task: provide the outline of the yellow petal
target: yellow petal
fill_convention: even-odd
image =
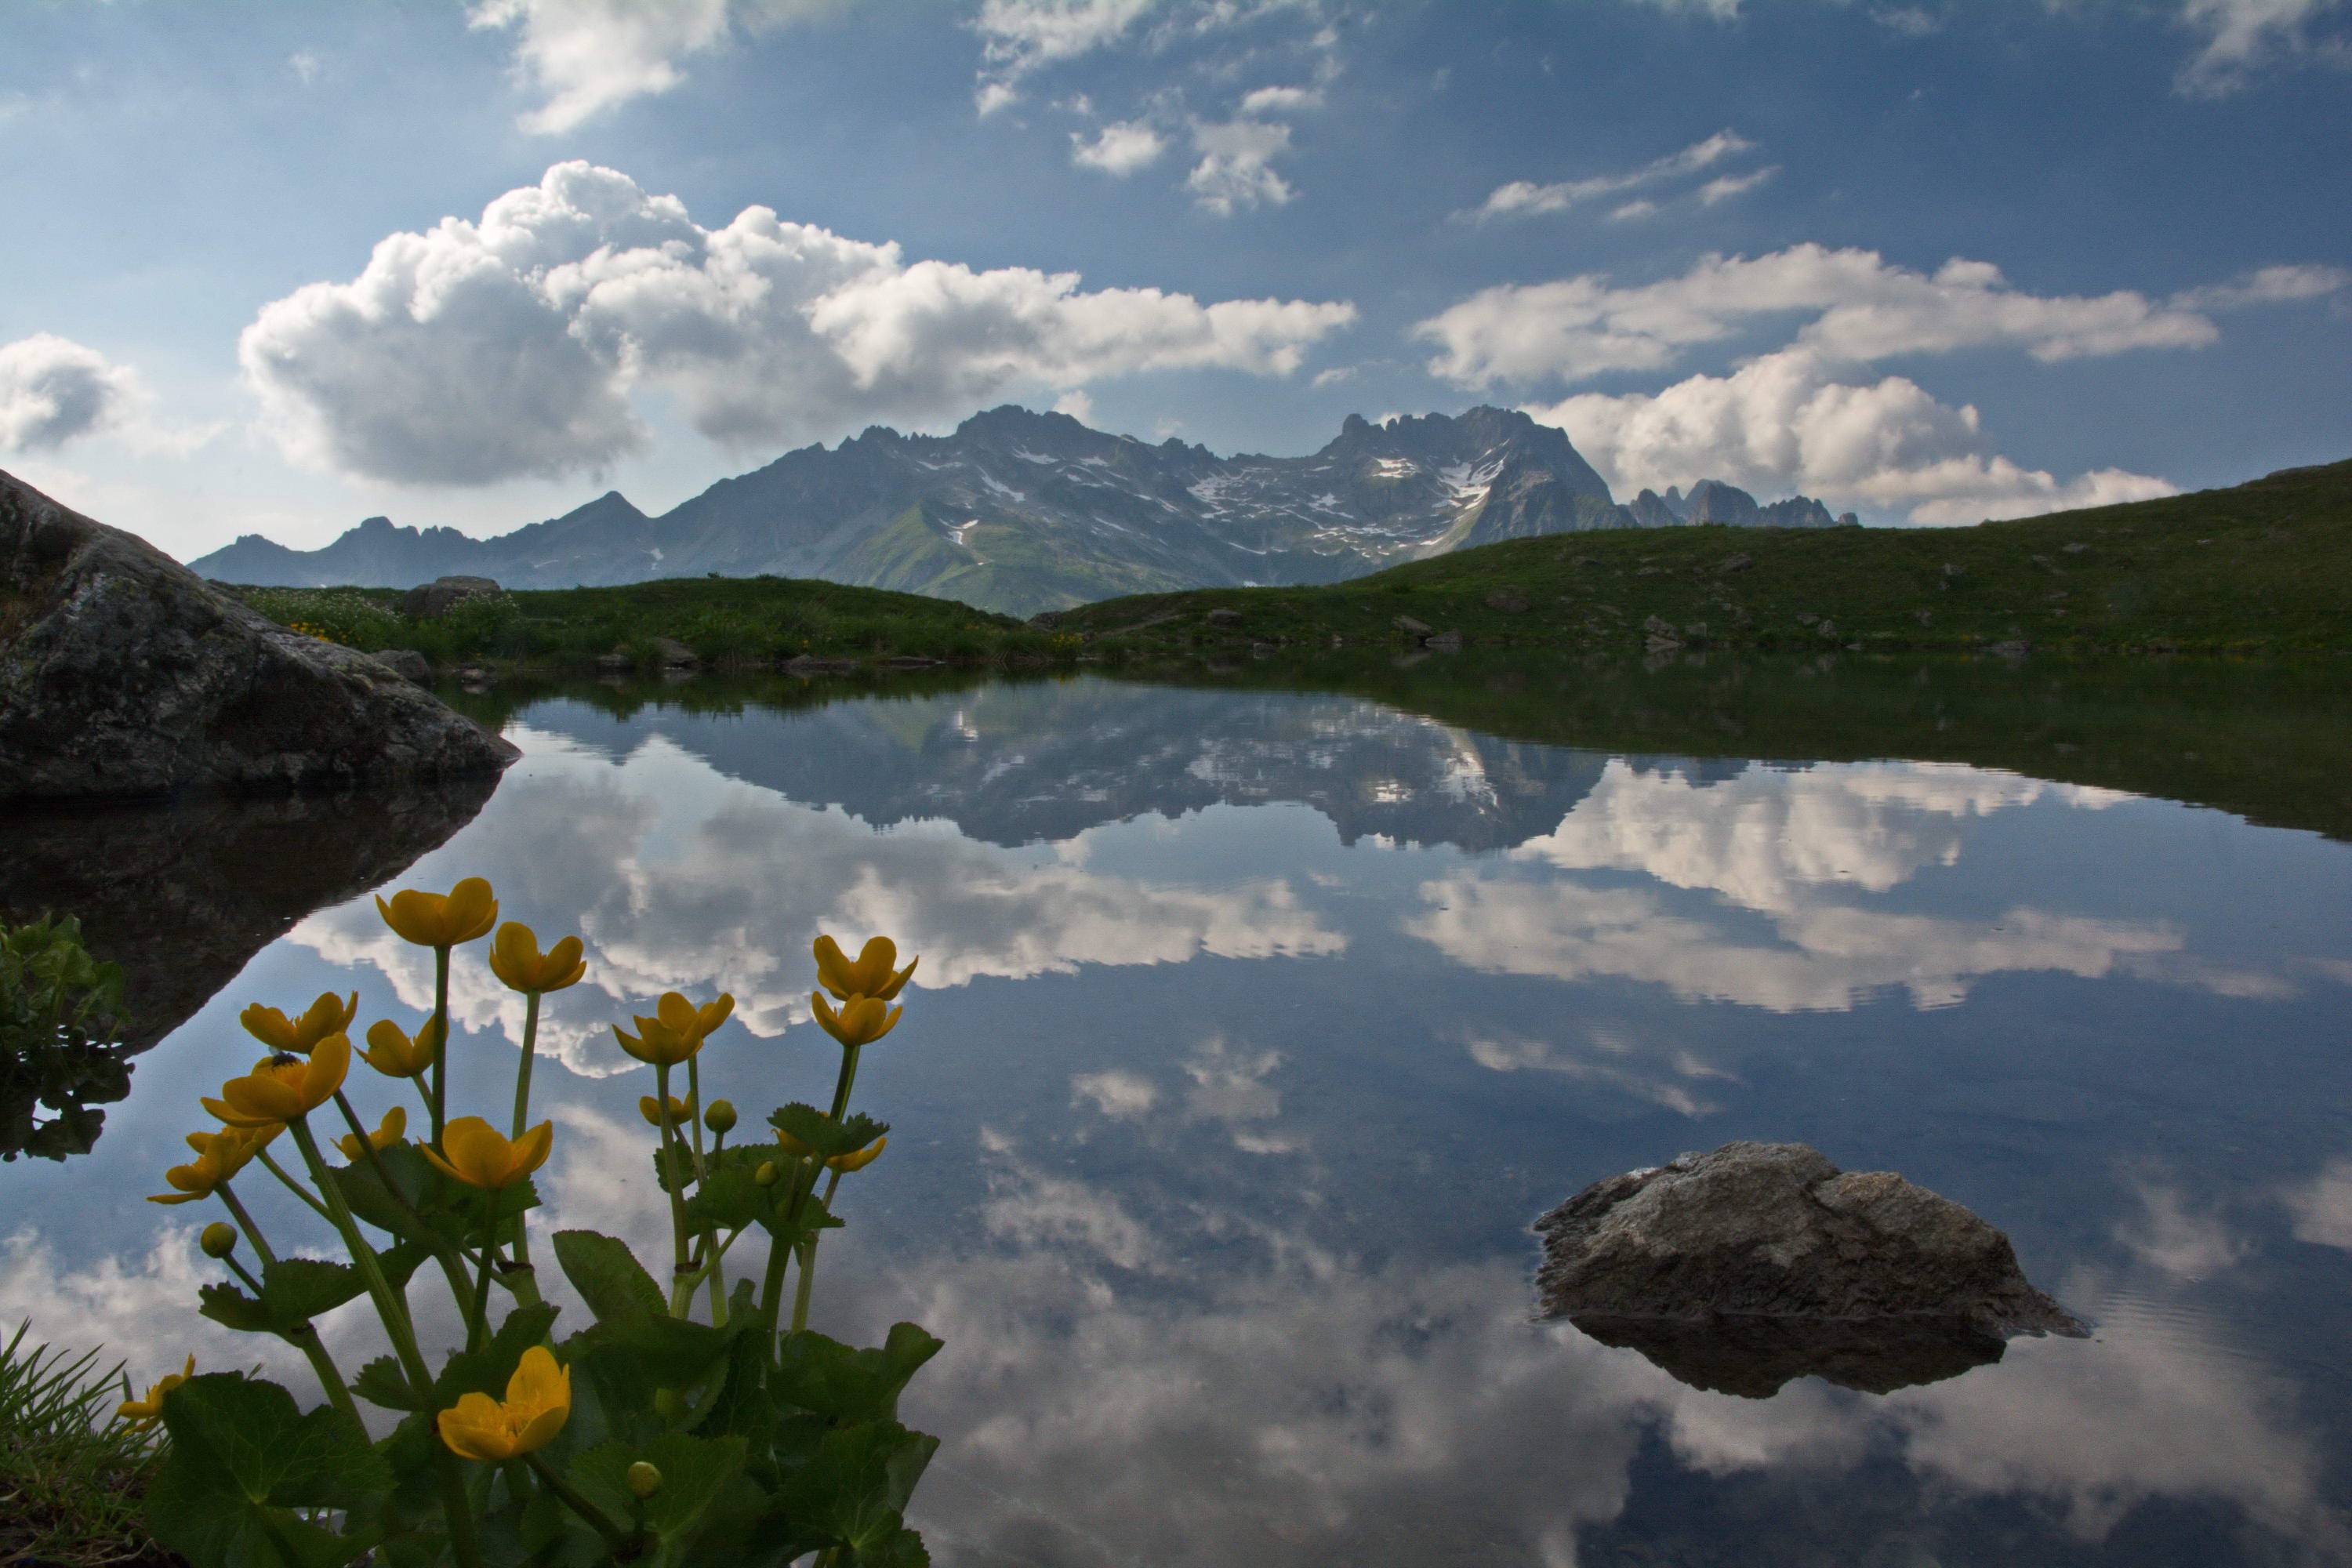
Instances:
[[[551,1149],[551,1122],[543,1121],[538,1126],[529,1129],[511,1146],[509,1171],[507,1180],[509,1184],[520,1181],[536,1170],[545,1162]]]
[[[279,1009],[256,1003],[247,1006],[239,1016],[239,1022],[250,1035],[276,1051],[291,1050],[296,1033],[295,1026]]]
[[[509,1405],[521,1407],[534,1412],[558,1408],[568,1411],[571,1402],[569,1369],[558,1363],[547,1347],[536,1345],[525,1349],[508,1384],[507,1400]]]
[[[698,1013],[695,1006],[681,994],[670,992],[663,994],[657,1002],[656,1015],[661,1024],[672,1033],[682,1037],[696,1034],[698,1024]]]
[[[450,944],[470,942],[488,933],[496,921],[498,906],[490,883],[476,876],[460,880],[452,889],[445,904]]]

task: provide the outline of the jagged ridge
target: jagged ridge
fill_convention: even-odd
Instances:
[[[488,540],[372,518],[321,550],[298,552],[252,534],[191,564],[214,579],[251,584],[404,586],[457,573],[488,575],[512,588],[605,585],[668,576],[779,574],[929,594],[1020,616],[1120,595],[1198,587],[1328,583],[1473,545],[1559,531],[1706,521],[1769,526],[1825,526],[1837,520],[1807,497],[1760,507],[1748,493],[1709,480],[1622,506],[1559,429],[1494,406],[1373,423],[1350,415],[1336,439],[1308,457],[1220,456],[1172,439],[1157,445],[1091,429],[1068,416],[1006,406],[972,416],[950,437],[905,436],[877,426],[830,450],[813,445],[710,489],[655,519],[613,491],[568,514]]]

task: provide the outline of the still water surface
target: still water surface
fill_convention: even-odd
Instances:
[[[859,1100],[896,1127],[886,1158],[848,1185],[820,1280],[817,1327],[865,1343],[903,1316],[946,1339],[903,1414],[945,1440],[915,1510],[938,1561],[954,1564],[2296,1563],[2352,1559],[2352,847],[2206,809],[1956,763],[1699,761],[1509,742],[1344,696],[1175,689],[1085,680],[716,713],[548,699],[508,721],[525,754],[478,815],[391,885],[491,878],[508,917],[585,938],[590,982],[551,1000],[538,1097],[559,1128],[541,1219],[621,1231],[653,1257],[667,1233],[635,1101],[651,1087],[604,1027],[661,989],[733,990],[740,1005],[703,1061],[748,1117],[830,1085],[832,1045],[807,1019],[813,935],[889,932],[924,957],[904,1025],[866,1059]],[[1999,1363],[1880,1397],[1801,1378],[1765,1400],[1708,1393],[1532,1312],[1529,1219],[1593,1179],[1737,1138],[1808,1141],[1847,1169],[1897,1169],[2007,1230],[2030,1277],[2097,1327],[2089,1342],[2019,1340]],[[430,1006],[430,958],[393,940],[363,896],[310,911],[151,1053],[89,1156],[0,1166],[0,1315],[134,1350],[135,1375],[192,1349],[215,1367],[257,1353],[194,1318],[198,1211],[146,1205],[205,1092],[251,1058],[236,1011],[357,989],[362,1021]],[[459,964],[455,1101],[495,1106],[509,1092],[521,1011],[476,960]],[[264,1224],[298,1233],[289,1199]]]

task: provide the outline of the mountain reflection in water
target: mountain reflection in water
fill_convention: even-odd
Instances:
[[[818,1326],[865,1341],[903,1316],[949,1342],[908,1394],[906,1416],[945,1440],[916,1509],[940,1563],[2050,1562],[2136,1563],[2346,1561],[2352,1487],[2352,1140],[2341,1020],[2352,975],[2352,848],[2161,801],[1954,763],[1702,761],[1516,742],[1342,695],[1200,691],[1077,680],[768,709],[708,689],[672,706],[563,696],[513,713],[523,756],[477,818],[398,879],[405,886],[488,875],[509,917],[584,937],[590,980],[549,1000],[542,1095],[559,1131],[538,1226],[593,1225],[656,1249],[667,1224],[635,1104],[645,1087],[604,1026],[659,989],[735,991],[740,1016],[705,1052],[706,1091],[750,1107],[815,1091],[830,1047],[806,1021],[813,935],[887,931],[922,957],[907,1022],[860,1073],[892,1144],[849,1192]],[[2029,1276],[2098,1325],[2090,1342],[2015,1341],[1998,1363],[1879,1396],[1802,1376],[1762,1400],[1707,1392],[1564,1323],[1533,1323],[1531,1217],[1594,1178],[1742,1137],[1803,1140],[1850,1169],[1897,1169],[2007,1231]],[[257,1352],[187,1312],[201,1275],[180,1216],[139,1210],[194,1104],[237,1060],[236,1006],[358,988],[364,1019],[429,1005],[431,968],[355,898],[304,917],[154,1052],[96,1152],[63,1169],[0,1169],[0,1198],[25,1219],[0,1242],[0,1312],[136,1347],[239,1365]],[[457,966],[452,1099],[509,1093],[521,1009],[476,965]],[[289,1199],[263,1222],[300,1235]]]

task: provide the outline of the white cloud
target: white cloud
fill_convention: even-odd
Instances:
[[[581,1076],[602,1077],[631,1068],[606,1026],[667,989],[705,999],[722,988],[735,994],[740,1027],[772,1038],[809,1018],[808,945],[819,932],[893,934],[904,952],[923,955],[914,990],[958,987],[980,979],[1077,973],[1081,968],[1336,955],[1349,945],[1282,877],[1218,880],[1210,887],[1088,869],[1091,845],[1117,828],[1085,831],[1051,854],[1004,849],[966,837],[945,820],[909,821],[878,830],[847,813],[790,804],[769,790],[729,779],[666,741],[648,741],[633,754],[627,780],[544,732],[509,730],[534,760],[530,775],[509,775],[483,816],[476,843],[501,846],[498,864],[412,869],[411,885],[446,885],[458,874],[487,874],[518,919],[530,910],[562,910],[586,948],[587,980],[551,999],[541,1019],[540,1050]],[[431,954],[394,939],[367,899],[312,913],[289,936],[333,963],[382,973],[414,1026],[432,1004]],[[521,1039],[522,1005],[477,962],[452,969],[451,1014],[463,1029]]]
[[[2119,974],[2238,995],[2250,976],[2189,959],[2182,932],[2168,922],[2099,919],[2021,907],[1971,920],[1914,914],[1851,895],[1888,893],[1927,868],[1958,862],[1964,820],[2053,798],[2075,809],[2103,809],[2110,800],[1962,765],[1820,764],[1796,771],[1752,764],[1730,780],[1698,784],[1677,771],[1642,771],[1616,759],[1552,833],[1526,840],[1495,868],[1466,869],[1425,882],[1405,931],[1479,972],[1578,979],[1606,976],[1664,986],[1681,999],[1733,1003],[1776,1012],[1851,1009],[1874,994],[1902,990],[1922,1009],[1957,1005],[1979,975],[2042,971],[2093,978]],[[1715,894],[1709,904],[1664,896],[1664,888]],[[1648,878],[1647,885],[1577,874],[1631,872]]]
[[[1836,505],[1896,514],[1920,524],[1946,524],[2155,498],[2177,492],[2168,480],[2110,468],[2064,479],[1989,452],[1976,408],[1941,404],[1907,377],[1844,382],[1818,352],[1796,347],[1760,356],[1727,376],[1695,375],[1654,394],[1582,394],[1528,412],[1566,430],[1580,452],[1622,492],[1681,484],[1706,476],[1765,493],[1805,492]]]
[[[1754,258],[1707,256],[1682,276],[1629,288],[1613,287],[1604,275],[1586,274],[1546,283],[1489,287],[1414,326],[1414,336],[1438,344],[1430,372],[1463,386],[1586,379],[1607,372],[1663,369],[1693,347],[1719,341],[1762,318],[1810,316],[1795,342],[1832,358],[1856,362],[1987,346],[2018,347],[2046,362],[2149,348],[2204,346],[2219,336],[2211,321],[2192,310],[2126,289],[2097,296],[2039,296],[2015,289],[1992,264],[1954,258],[1932,275],[1891,264],[1879,252],[1808,243]]]
[[[1713,205],[1759,187],[1772,179],[1779,172],[1779,165],[1769,165],[1744,174],[1721,176],[1704,184],[1698,194],[1698,199],[1704,205]]]
[[[1082,1101],[1091,1103],[1100,1114],[1116,1121],[1137,1121],[1150,1114],[1158,1102],[1159,1091],[1151,1080],[1139,1074],[1123,1069],[1110,1069],[1099,1072],[1076,1075],[1071,1079],[1074,1107]]]
[[[1628,172],[1544,184],[1525,181],[1511,182],[1494,190],[1477,210],[1463,216],[1480,221],[1499,217],[1534,216],[1559,213],[1595,198],[1649,186],[1690,175],[1753,149],[1754,143],[1728,129]]]
[[[1091,395],[1082,389],[1075,389],[1062,395],[1053,405],[1054,411],[1068,415],[1081,423],[1091,426],[1095,417],[1095,406]]]
[[[1090,140],[1078,132],[1070,133],[1073,163],[1122,177],[1136,173],[1158,161],[1167,149],[1167,140],[1148,122],[1139,120],[1107,124]]]
[[[2311,300],[2352,289],[2352,270],[2327,265],[2276,265],[2251,271],[2230,282],[2176,293],[2171,302],[2176,308],[2206,310],[2228,310]]]
[[[1015,82],[1036,69],[1080,57],[1116,42],[1153,8],[1157,0],[985,0],[971,26],[984,37],[982,74],[974,94],[978,112],[984,117],[1019,100]]]
[[[313,51],[299,50],[290,56],[288,61],[288,68],[301,86],[310,87],[316,81],[322,68],[322,62]]]
[[[1192,130],[1195,150],[1202,157],[1186,180],[1200,207],[1221,216],[1229,216],[1239,207],[1279,206],[1294,199],[1295,190],[1271,163],[1289,150],[1291,127],[1244,118],[1225,122],[1196,122]]]
[[[1626,222],[1636,221],[1654,216],[1659,210],[1657,204],[1646,199],[1636,199],[1623,204],[1613,209],[1609,216],[1612,222]]]
[[[1241,101],[1239,111],[1242,116],[1265,116],[1319,107],[1323,100],[1321,89],[1294,86],[1269,86],[1251,90]]]
[[[115,364],[96,350],[54,334],[41,333],[0,345],[0,450],[23,452],[53,448],[82,437],[123,425],[147,400],[140,377],[130,367]]]
[[[2299,52],[2307,45],[2306,24],[2336,5],[2338,0],[2186,0],[2181,15],[2185,25],[2206,35],[2204,47],[2184,67],[2179,81],[2182,90],[2200,96],[2222,96],[2243,87],[2255,68],[2280,55]]]
[[[572,161],[489,203],[478,222],[446,217],[429,231],[386,237],[355,279],[311,284],[265,307],[240,340],[240,358],[273,434],[300,460],[396,482],[471,484],[596,468],[643,445],[645,434],[629,398],[640,387],[669,394],[703,435],[740,448],[828,437],[873,420],[920,425],[961,415],[1012,385],[1066,391],[1097,380],[1144,372],[1213,368],[1283,376],[1297,369],[1307,348],[1355,319],[1351,304],[1275,300],[1202,301],[1154,289],[1080,289],[1078,274],[905,259],[897,245],[859,242],[751,206],[718,230],[698,226],[676,197],[650,195],[620,172]]]
[[[2328,1161],[2310,1181],[2294,1185],[2283,1194],[2281,1198],[2293,1218],[2293,1234],[2298,1240],[2352,1251],[2352,1157],[2338,1157]]]
[[[831,11],[838,0],[480,0],[469,13],[469,25],[479,29],[517,29],[517,72],[545,98],[541,107],[518,118],[525,131],[547,135],[570,131],[601,112],[640,96],[667,93],[685,79],[679,61],[725,47],[738,26],[756,31]]]

